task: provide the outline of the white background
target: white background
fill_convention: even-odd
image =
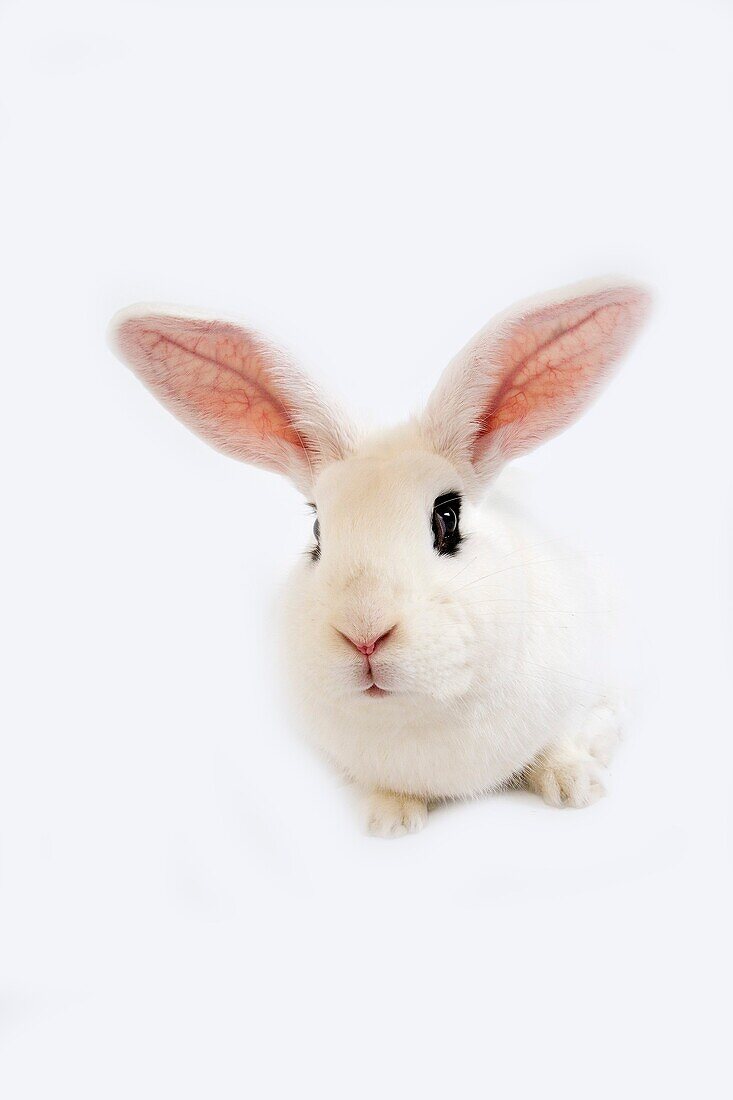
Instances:
[[[5,1100],[192,1097],[723,1096],[731,1085],[723,1045],[730,1037],[730,583],[731,64],[733,13],[730,3],[321,3],[4,2],[0,7],[3,557],[3,716],[0,770],[0,1092]],[[624,582],[633,614],[639,714],[613,769],[610,797],[588,811],[555,811],[523,793],[438,810],[423,834],[391,843],[362,837],[348,790],[304,749],[282,700],[272,625],[279,584],[310,530],[304,506],[284,482],[216,455],[178,425],[105,349],[104,326],[117,307],[148,298],[237,314],[287,342],[357,413],[393,421],[423,400],[449,357],[495,311],[524,295],[606,271],[647,279],[656,289],[657,312],[618,380],[584,421],[525,463],[551,523],[601,549]]]

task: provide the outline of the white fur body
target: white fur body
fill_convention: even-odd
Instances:
[[[565,740],[581,750],[594,745],[602,710],[606,726],[609,718],[602,653],[608,633],[606,598],[579,556],[532,526],[496,488],[480,506],[465,503],[461,520],[465,538],[456,556],[437,559],[418,519],[407,538],[397,530],[416,502],[440,488],[461,489],[456,471],[441,469],[442,460],[425,449],[418,430],[400,429],[367,442],[333,472],[318,499],[324,551],[318,566],[306,558],[292,572],[286,598],[289,667],[296,691],[298,721],[314,744],[349,777],[366,789],[402,792],[427,800],[468,797],[499,788],[518,776],[551,744]],[[376,682],[389,688],[390,695],[371,697],[362,690],[363,662],[333,630],[334,621],[355,635],[362,628],[373,632],[398,621],[397,635],[371,661]],[[370,537],[360,544],[359,529],[352,529],[350,551],[340,542],[331,568],[327,549],[329,505],[333,498],[343,509],[360,516]],[[393,553],[380,559],[380,546],[401,543],[404,558]],[[389,483],[390,507],[384,508],[384,484]]]

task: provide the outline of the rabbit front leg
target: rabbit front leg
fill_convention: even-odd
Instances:
[[[609,763],[620,737],[619,706],[602,698],[587,716],[582,735],[564,737],[546,747],[525,771],[523,777],[526,788],[538,794],[550,805],[580,808],[593,804],[606,793],[602,771]]]
[[[568,740],[554,744],[545,749],[524,774],[524,781],[527,789],[541,796],[545,802],[552,806],[581,808],[592,804],[606,793],[598,764],[588,752]]]
[[[374,790],[368,794],[366,802],[366,827],[370,835],[385,838],[393,838],[420,831],[427,823],[428,811],[427,802],[417,797],[395,793],[390,791]]]

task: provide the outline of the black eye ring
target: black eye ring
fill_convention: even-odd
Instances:
[[[433,545],[438,554],[445,555],[455,554],[462,540],[460,529],[461,498],[459,493],[451,492],[440,496],[434,501],[432,516]]]
[[[321,555],[320,536],[320,523],[316,511],[315,504],[309,503],[308,506],[315,515],[313,526],[313,534],[315,541],[315,545],[311,547],[309,552],[313,561],[318,561]]]

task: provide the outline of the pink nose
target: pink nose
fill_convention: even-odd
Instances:
[[[392,632],[394,627],[378,636],[374,637],[367,641],[363,642],[358,642],[346,634],[342,635],[362,654],[367,657],[371,656],[375,651],[388,637]]]

